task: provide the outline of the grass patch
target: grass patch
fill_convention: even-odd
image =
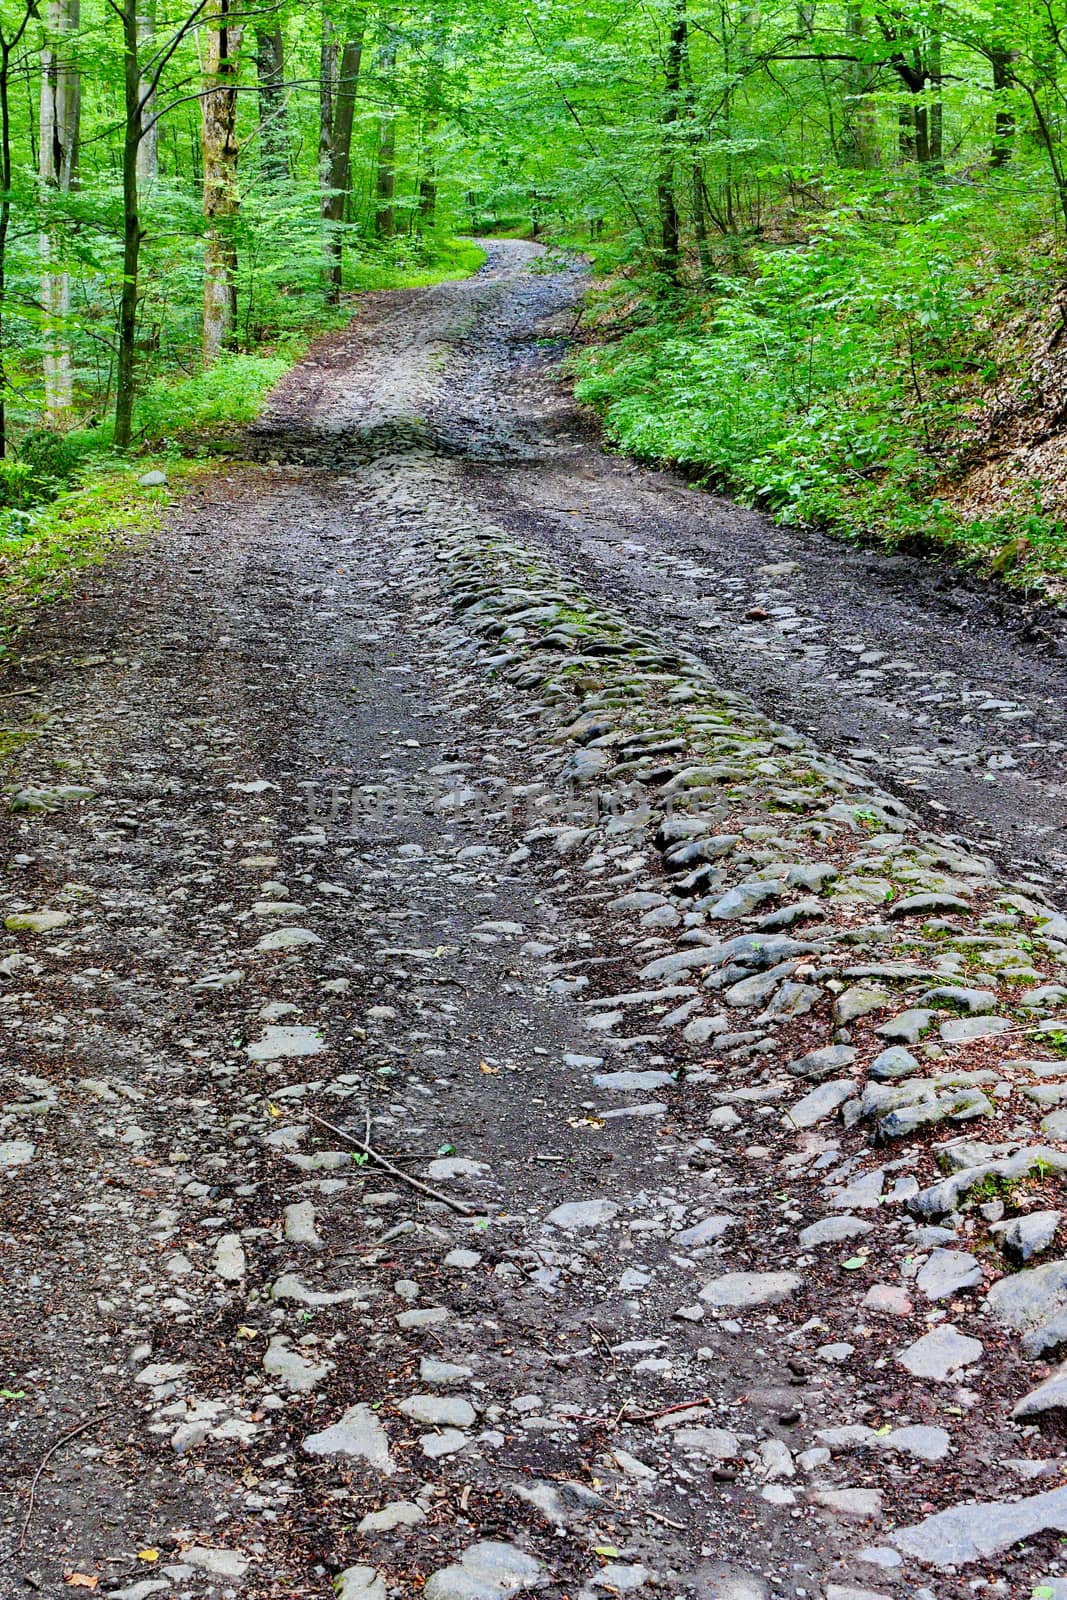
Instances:
[[[143,458],[133,466],[110,465],[88,471],[84,482],[30,513],[6,512],[0,519],[0,661],[10,655],[15,637],[24,630],[36,608],[70,596],[80,570],[139,546],[159,528],[175,489],[211,470],[211,463],[200,460],[169,459],[153,462]],[[167,471],[170,485],[143,489],[137,479],[154,465]],[[8,753],[0,739],[0,754]]]
[[[345,289],[362,292],[428,287],[441,282],[458,281],[480,270],[487,260],[486,252],[471,239],[454,239],[428,249],[419,246],[417,242],[407,243],[379,256],[364,255],[357,258],[346,268]]]

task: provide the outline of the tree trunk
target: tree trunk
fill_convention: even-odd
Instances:
[[[320,62],[319,171],[321,187],[324,195],[328,188],[333,134],[333,105],[337,84],[339,57],[334,26],[324,9],[322,20],[322,31],[320,47]]]
[[[992,167],[1003,167],[1010,161],[1013,151],[1015,131],[1015,116],[1007,97],[1011,79],[1010,73],[1011,51],[1001,39],[990,48],[990,58],[993,78],[994,120],[991,160]]]
[[[207,29],[205,57],[205,93],[202,98],[203,204],[206,223],[204,266],[203,363],[210,366],[231,338],[236,322],[236,248],[231,226],[238,212],[236,114],[238,55],[243,27],[233,22],[233,0],[218,0],[218,10]]]
[[[418,212],[420,229],[432,231],[435,221],[437,190],[435,143],[438,126],[437,112],[430,112],[427,116],[424,133],[423,169],[420,175]]]
[[[396,115],[390,108],[382,111],[379,121],[378,159],[376,181],[376,193],[377,205],[375,217],[376,232],[381,239],[393,239],[396,229],[394,201],[396,156]],[[388,32],[379,52],[379,72],[388,86],[384,93],[391,94],[392,86],[390,82],[396,62],[396,39]]]
[[[664,106],[661,122],[661,143],[660,166],[657,182],[657,195],[660,225],[659,269],[666,283],[677,285],[680,275],[680,229],[675,184],[675,130],[679,115],[683,58],[686,52],[687,34],[686,0],[674,0],[665,69]]]
[[[153,120],[155,98],[150,80],[142,77],[140,89],[142,103],[141,116],[142,132],[138,148],[138,183],[141,190],[152,188],[158,177],[158,125]],[[151,70],[156,34],[156,17],[155,0],[139,0],[137,22],[139,60],[148,62]]]
[[[66,325],[70,309],[70,278],[61,260],[60,228],[47,222],[51,196],[69,194],[75,183],[80,104],[80,76],[71,56],[70,37],[79,26],[79,0],[51,0],[48,9],[48,42],[43,52],[40,112],[39,165],[46,223],[40,237],[42,268],[42,302],[45,318],[44,367],[45,389],[45,419],[49,427],[60,428],[70,421],[73,404],[73,380],[70,343]]]
[[[125,108],[123,152],[123,196],[124,208],[123,275],[120,305],[114,441],[118,449],[128,448],[131,439],[135,375],[135,347],[140,247],[143,237],[139,214],[138,155],[143,129],[141,99],[142,89],[138,61],[138,21],[135,0],[121,0],[124,55],[124,86]]]
[[[849,66],[847,78],[846,125],[842,154],[845,163],[866,170],[877,168],[878,162],[876,108],[871,97],[874,81],[874,72],[870,64],[860,58]],[[857,55],[862,55],[865,26],[862,10],[857,0],[849,4],[846,20],[846,32]]]
[[[288,175],[288,136],[284,82],[284,41],[280,25],[272,29],[257,27],[255,31],[259,113],[260,170],[265,184],[274,188],[284,182]]]
[[[322,203],[322,214],[325,230],[326,270],[325,274],[327,299],[333,303],[339,298],[342,282],[342,238],[345,210],[351,184],[350,157],[356,99],[362,55],[364,17],[361,12],[355,22],[356,30],[342,51],[333,107],[328,152],[328,169]]]
[[[942,86],[942,33],[943,23],[941,2],[937,0],[931,12],[931,30],[926,52],[926,66],[931,95],[928,113],[928,139],[927,158],[930,165],[939,169],[943,166],[943,117]]]

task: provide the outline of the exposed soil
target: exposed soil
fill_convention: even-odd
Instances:
[[[529,270],[530,246],[492,245],[489,269],[468,283],[369,298],[351,331],[323,341],[283,384],[249,447],[262,464],[230,468],[183,499],[150,553],[88,574],[74,603],[43,616],[9,686],[37,691],[10,787],[26,791],[4,819],[3,1061],[0,1109],[0,1598],[94,1589],[131,1600],[325,1597],[346,1570],[345,1596],[491,1599],[531,1587],[551,1600],[640,1592],[670,1600],[850,1599],[856,1589],[957,1600],[978,1576],[1017,1596],[1062,1565],[1054,1534],[945,1572],[894,1556],[894,1531],[962,1500],[1005,1500],[1055,1484],[1063,1461],[1056,1421],[1020,1429],[1009,1409],[1043,1374],[982,1311],[974,1290],[882,1318],[862,1308],[873,1284],[911,1280],[923,1248],[888,1197],[860,1266],[841,1264],[855,1244],[798,1258],[797,1231],[826,1213],[828,1182],[846,1185],[878,1163],[925,1186],[938,1177],[930,1133],[878,1156],[863,1126],[792,1128],[779,1103],[809,1087],[781,1077],[788,1061],[840,1037],[831,985],[761,1045],[756,1031],[720,1059],[664,1016],[681,996],[632,1002],[640,968],[674,949],[683,917],[642,813],[604,824],[580,797],[571,842],[554,807],[566,790],[565,688],[485,654],[497,638],[456,620],[469,568],[454,565],[456,542],[501,530],[529,552],[530,586],[547,593],[539,557],[568,585],[563,618],[612,651],[570,595],[600,597],[648,644],[650,693],[668,696],[691,650],[718,683],[870,773],[870,834],[809,835],[842,877],[913,821],[887,794],[1056,895],[1067,850],[1067,632],[942,568],[867,555],[794,531],[604,454],[547,366],[581,281]],[[798,1465],[823,1428],[935,1425],[952,1437],[938,1464],[871,1445]],[[946,1316],[983,1340],[983,1362],[945,1385],[911,1377],[897,1355]],[[736,1317],[700,1297],[716,1274],[778,1271],[800,1260],[802,1282]],[[962,858],[942,871],[974,875],[954,931],[1017,922],[991,865]],[[512,1582],[439,1577],[481,1540],[537,1564]],[[358,1406],[384,1457],[317,1451],[313,1440]],[[1053,941],[1033,974],[988,979],[1005,1005],[1062,964]],[[959,1236],[980,1255],[982,1289],[1004,1270],[978,1217]],[[524,556],[488,543],[485,570],[514,589]],[[657,1078],[622,1095],[595,1081],[605,1062]],[[874,1011],[845,1031],[864,1063],[882,1048]],[[418,1394],[458,1403],[453,1420],[428,1421],[400,1408]],[[416,1519],[386,1532],[358,1525],[385,1503],[404,1502]],[[561,1203],[610,1202],[596,1222],[546,1221]],[[438,1198],[351,1153],[365,1139]],[[721,1239],[679,1242],[676,1235],[711,1215],[729,1218]],[[721,829],[753,825],[749,791],[717,812]],[[660,923],[611,904],[630,888],[651,895]],[[602,1026],[588,1002],[622,992],[625,1022]],[[858,938],[874,913],[858,893],[840,914]],[[1064,1202],[1054,1169],[1032,1193],[1044,1209]],[[17,918],[52,909],[53,928],[19,928]],[[720,1455],[699,1429],[734,1435]],[[740,1089],[736,1128],[719,1115]]]

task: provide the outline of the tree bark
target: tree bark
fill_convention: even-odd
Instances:
[[[73,406],[73,378],[70,342],[66,325],[70,309],[70,277],[61,259],[60,226],[48,223],[49,205],[55,195],[69,194],[75,183],[80,111],[80,75],[72,57],[71,38],[79,26],[79,0],[50,0],[47,17],[48,39],[43,53],[39,132],[39,169],[46,222],[40,237],[42,268],[41,296],[45,317],[44,371],[45,385],[45,420],[50,427],[59,428],[69,423]]]
[[[285,181],[288,175],[288,133],[284,85],[284,41],[280,25],[272,29],[257,27],[255,31],[260,133],[259,141],[261,174],[266,185],[275,187]]]
[[[328,164],[322,202],[326,257],[325,275],[327,299],[333,303],[339,298],[342,282],[342,261],[344,216],[351,185],[351,168],[350,159],[356,99],[362,56],[364,16],[360,12],[354,24],[355,31],[345,44],[341,55],[333,103],[328,148]]]
[[[152,188],[158,178],[158,126],[153,120],[155,98],[150,79],[142,77],[140,87],[142,104],[141,115],[142,132],[138,148],[138,182],[140,190]],[[137,22],[139,60],[151,62],[156,36],[156,11],[155,0],[139,0]]]
[[[660,165],[657,181],[657,197],[660,225],[659,269],[666,284],[677,285],[680,275],[680,228],[675,183],[675,129],[679,117],[683,60],[685,55],[688,35],[686,0],[674,0],[665,66],[664,107],[661,119],[661,142]]]
[[[218,9],[206,29],[205,92],[202,97],[203,205],[206,222],[204,265],[203,353],[205,367],[214,361],[231,338],[236,322],[236,247],[231,227],[238,211],[236,118],[237,76],[242,27],[233,21],[233,0],[218,0]]]
[[[871,97],[874,81],[874,72],[870,64],[858,58],[849,68],[847,77],[848,93],[846,104],[843,158],[847,164],[866,170],[878,167],[877,124],[875,106]],[[846,18],[846,32],[854,50],[861,56],[866,31],[864,17],[858,0],[850,0]]]
[[[394,237],[396,229],[395,211],[396,121],[395,113],[390,109],[384,109],[379,119],[378,161],[377,166],[375,227],[379,237],[385,239]],[[396,41],[391,32],[387,32],[379,52],[379,70],[384,81],[390,80],[396,63]],[[390,84],[385,93],[392,93]]]
[[[120,0],[124,54],[124,88],[125,110],[123,150],[123,202],[124,216],[122,289],[120,302],[114,441],[118,449],[128,448],[131,439],[135,376],[135,348],[140,246],[144,237],[139,215],[138,156],[143,129],[141,100],[142,88],[139,69],[137,0]]]

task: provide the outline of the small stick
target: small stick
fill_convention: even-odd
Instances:
[[[662,1514],[646,1508],[645,1515],[656,1522],[679,1531],[684,1531],[685,1524],[671,1519]]]
[[[6,700],[14,698],[29,696],[40,695],[44,691],[38,688],[26,688],[16,691],[6,692],[0,696],[0,700]]]
[[[42,1458],[31,1482],[28,1508],[22,1526],[18,1547],[19,1552],[23,1551],[35,1505],[37,1488],[42,1475],[49,1461],[63,1445],[97,1425],[102,1417],[96,1416],[81,1423],[59,1437],[50,1447]]]
[[[410,1176],[378,1152],[370,1145],[312,1113],[308,1113],[309,1120],[336,1136],[358,1148],[363,1154],[399,1180],[415,1190],[447,1206],[464,1216],[473,1217],[478,1214],[473,1208]]]

